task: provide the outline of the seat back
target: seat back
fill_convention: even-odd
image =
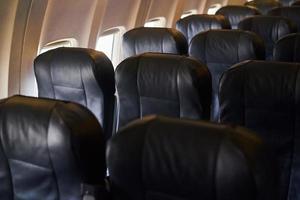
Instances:
[[[1,183],[0,192],[0,196],[3,200],[26,199],[65,199],[82,200],[86,193],[93,194],[91,193],[105,189],[104,180],[106,171],[105,156],[105,144],[103,132],[97,120],[89,110],[77,104],[46,99],[39,99],[19,96],[15,96],[0,101],[0,122],[1,126],[0,135],[0,177]],[[99,200],[103,198],[102,194],[98,194],[94,197]]]
[[[274,185],[274,174],[271,167],[270,157],[267,157],[259,138],[247,130],[239,127],[232,128],[225,126],[202,122],[181,120],[162,117],[150,117],[143,120],[132,123],[115,135],[108,145],[107,158],[113,194],[113,199],[138,200],[154,199],[159,200],[200,199],[211,200],[271,200],[276,192]]]
[[[291,62],[300,62],[300,33],[296,33],[298,34],[291,34],[281,39],[275,44],[274,51],[274,60],[278,61]]]
[[[34,60],[34,67],[38,88],[38,96],[41,97],[72,101],[83,105],[92,111],[104,129],[107,138],[109,138],[111,134],[113,121],[115,84],[113,67],[111,61],[102,53],[91,49],[75,48],[60,48],[51,50],[40,55]]]
[[[244,126],[258,133],[266,143],[276,154],[277,165],[273,166],[280,168],[280,199],[299,200],[300,198],[298,187],[300,183],[299,179],[300,167],[299,159],[300,153],[300,125],[300,112],[299,107],[300,101],[300,90],[299,86],[300,82],[300,64],[275,62],[257,61],[248,61],[237,65],[226,72],[225,72],[221,80],[220,87],[221,122],[227,123],[231,123]]]
[[[271,60],[273,56],[273,49],[276,42],[283,37],[291,33],[293,33],[297,31],[297,27],[296,26],[292,21],[288,19],[283,17],[273,16],[253,16],[255,17],[250,17],[245,19],[240,22],[238,26],[240,29],[254,32],[260,36],[262,37],[265,42],[266,48],[266,58],[267,60]]]
[[[152,114],[158,114],[172,117],[198,119],[209,119],[210,112],[211,92],[211,78],[208,70],[206,66],[201,64],[194,60],[183,56],[164,54],[147,53],[126,59],[118,66],[116,72],[116,81],[118,108],[118,127],[122,127],[131,121]]]
[[[176,29],[183,33],[184,37],[185,36],[189,43],[195,35],[202,32],[213,29],[230,29],[230,23],[227,18],[221,15],[211,15],[204,14],[200,15],[191,15],[187,17],[181,19],[176,22]]]
[[[278,7],[281,7],[282,5],[283,4],[278,1],[274,0],[261,1],[257,1],[253,0],[255,1],[250,1],[245,3],[244,5],[247,6],[257,8],[260,12],[261,13],[265,15],[269,12],[268,11]]]
[[[250,32],[239,30],[212,30],[196,35],[190,43],[189,52],[190,55],[208,66],[209,69],[212,76],[212,85],[213,91],[212,108],[211,119],[214,121],[218,121],[219,117],[219,109],[218,90],[219,80],[221,75],[225,71],[231,66],[242,61],[252,59],[265,59],[265,49],[264,44],[261,38],[255,34]]]
[[[222,15],[226,17],[229,21],[232,29],[237,29],[238,23],[242,20],[246,18],[251,16],[260,15],[260,13],[257,8],[252,7],[235,5],[229,5],[221,8],[215,13],[218,15]]]
[[[285,17],[289,19],[294,22],[297,26],[297,29],[299,33],[300,31],[300,7],[295,6],[293,7],[282,7],[273,9],[268,12],[268,15],[275,16],[280,16]]]
[[[143,53],[149,52],[164,53],[170,53],[182,55],[186,55],[187,53],[188,45],[186,40],[184,36],[178,31],[174,29],[168,28],[156,28],[144,27],[140,27],[131,30],[125,33],[123,37],[123,50],[124,58],[126,58],[137,55]]]

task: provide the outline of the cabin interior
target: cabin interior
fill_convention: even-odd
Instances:
[[[300,0],[82,0],[0,0],[0,107],[0,200],[190,200],[194,199],[217,200],[300,200]]]

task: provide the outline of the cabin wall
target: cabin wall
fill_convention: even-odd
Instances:
[[[195,9],[197,10],[197,13],[202,14],[205,8],[205,7],[207,0],[200,0],[202,1],[196,0],[189,0],[185,1],[184,11],[187,11]]]
[[[184,11],[197,10],[197,13],[206,13],[208,9],[212,4],[219,3],[223,5],[228,4],[243,4],[245,0],[142,0],[63,0],[0,0],[0,21],[1,25],[0,38],[2,42],[0,49],[0,98],[16,94],[21,94],[33,96],[37,96],[37,89],[33,69],[33,60],[38,54],[40,49],[48,43],[65,38],[76,38],[78,47],[95,48],[99,36],[104,32],[112,28],[122,26],[126,32],[134,27],[143,26],[149,19],[160,17],[165,17],[167,23],[166,27],[173,27]]]
[[[100,34],[105,31],[114,27],[117,27],[122,26],[127,30],[134,28],[135,26],[139,8],[141,4],[141,0],[121,0],[123,1],[117,0],[110,0],[108,1],[103,21],[103,26],[101,27]]]
[[[18,5],[18,0],[0,0],[0,22],[1,26],[0,35],[1,44],[0,47],[0,98],[2,98],[7,97],[8,93],[8,78],[9,70],[10,62],[9,64],[10,56],[10,52],[11,48],[12,38],[14,27],[15,18]]]
[[[151,4],[150,4],[146,20],[147,21],[154,18],[161,17],[165,17],[167,24],[166,26],[170,28],[173,27],[174,27],[176,20],[179,19],[184,7],[184,2],[181,0],[163,0],[165,1],[157,0],[152,0]]]

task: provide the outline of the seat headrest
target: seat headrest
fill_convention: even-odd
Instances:
[[[294,22],[297,26],[297,29],[299,33],[300,31],[300,7],[295,6],[293,7],[282,7],[273,9],[268,12],[268,15],[275,16],[280,16],[285,17],[289,19]]]
[[[193,59],[183,56],[168,54],[147,53],[132,57],[123,61],[116,69],[116,83],[118,103],[118,127],[122,127],[132,120],[140,118],[150,114],[157,114],[181,118],[202,119],[209,119],[211,99],[211,79],[210,74],[206,66]]]
[[[188,40],[189,44],[190,42],[194,36],[201,32],[202,32],[213,29],[230,29],[230,23],[227,18],[221,15],[212,15],[203,14],[199,15],[191,15],[187,17],[181,19],[176,22],[176,29],[183,33],[186,38]]]
[[[261,36],[265,42],[266,48],[266,56],[267,60],[272,59],[273,52],[273,48],[276,41],[285,36],[291,33],[297,32],[297,28],[295,24],[290,20],[286,18],[278,16],[253,16],[255,17],[250,17],[243,20],[238,24],[238,28],[240,29],[254,32]]]
[[[126,58],[143,53],[149,52],[160,53],[171,53],[181,55],[186,55],[187,53],[188,45],[186,40],[182,34],[178,31],[174,29],[168,28],[156,28],[144,27],[140,27],[131,30],[125,33],[123,37],[123,53],[125,58]]]
[[[270,10],[274,8],[281,7],[282,5],[283,4],[278,1],[269,0],[265,1],[250,1],[245,3],[244,5],[247,6],[254,7],[258,9],[262,14],[266,15],[268,12]]]
[[[300,62],[300,33],[296,34],[291,34],[283,38],[276,42],[274,49],[274,60],[278,61],[291,62]]]
[[[9,199],[12,192],[15,199],[54,199],[58,198],[79,200],[81,195],[80,188],[82,184],[104,184],[104,180],[106,172],[104,136],[100,125],[92,113],[85,108],[77,104],[46,99],[17,96],[12,97],[0,101],[0,121],[1,127],[0,136],[1,140],[0,147],[0,167],[1,181],[0,194],[1,198]]]
[[[228,18],[229,21],[232,29],[237,29],[237,26],[239,22],[247,17],[253,16],[256,15],[260,15],[260,13],[257,8],[244,6],[234,5],[230,5],[221,8],[215,13],[218,15],[222,15]]]
[[[266,167],[271,165],[268,162],[270,158],[262,159],[266,157],[261,141],[255,134],[241,127],[231,127],[198,121],[191,121],[152,116],[130,124],[113,137],[108,146],[107,153],[108,166],[112,189],[117,200],[123,198],[135,200],[148,199],[210,199],[221,200],[225,199],[236,200],[254,200],[273,199],[269,196],[275,191],[270,191],[273,172],[267,170],[273,170]]]
[[[115,85],[114,74],[114,70],[111,61],[101,52],[96,51],[92,49],[76,48],[58,48],[45,52],[37,57],[34,62],[34,67],[38,88],[38,93],[39,97],[59,99],[75,102],[85,106],[91,110],[108,134],[110,127],[110,118],[114,102]]]
[[[264,43],[261,38],[257,35],[253,33],[247,31],[239,30],[211,30],[206,32],[196,35],[193,39],[190,44],[189,51],[190,56],[195,58],[206,64],[215,63],[230,65],[246,60],[251,59],[265,59],[265,50]]]

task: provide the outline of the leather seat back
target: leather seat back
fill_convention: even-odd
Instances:
[[[300,33],[296,33],[298,34],[291,34],[281,39],[275,44],[274,51],[274,60],[278,61],[291,62],[300,62]]]
[[[218,15],[222,15],[226,17],[229,21],[232,29],[237,29],[238,23],[242,20],[248,17],[256,15],[260,15],[260,12],[256,8],[244,6],[234,5],[229,5],[219,9],[216,13]]]
[[[195,35],[202,32],[213,29],[230,29],[230,23],[227,18],[221,15],[209,15],[204,14],[200,15],[191,15],[187,17],[181,19],[176,22],[176,29],[183,33],[184,37],[185,36],[189,43]]]
[[[174,29],[168,28],[156,28],[144,27],[140,27],[131,30],[125,33],[123,37],[123,50],[124,58],[126,58],[143,53],[149,52],[164,53],[170,53],[182,55],[186,55],[187,53],[188,45],[186,40],[184,36],[178,31]]]
[[[297,32],[297,28],[295,24],[290,20],[286,18],[275,16],[253,16],[255,17],[250,17],[245,19],[240,22],[238,26],[240,29],[254,32],[260,36],[262,37],[265,42],[266,48],[266,58],[267,60],[271,60],[273,56],[273,49],[276,42],[283,37],[291,33]]]
[[[224,71],[225,71],[234,64],[238,63],[245,60],[254,59],[265,59],[265,49],[264,44],[261,38],[255,34],[250,32],[239,30],[212,30],[197,35],[193,39],[190,44],[189,51],[190,56],[195,58],[208,66],[209,69],[212,76],[213,95],[212,108],[212,112],[211,116],[213,121],[218,121],[219,115],[218,86],[220,77]]]
[[[116,72],[116,82],[118,105],[118,127],[122,127],[131,121],[152,114],[158,114],[172,117],[198,119],[209,119],[210,113],[211,91],[211,78],[208,70],[206,66],[199,63],[195,60],[182,56],[167,54],[147,53],[126,59],[118,66]]]
[[[92,191],[84,189],[89,188],[104,188],[104,180],[106,172],[105,155],[105,144],[103,132],[96,118],[85,108],[77,104],[46,99],[39,99],[19,96],[15,96],[0,101],[0,122],[1,126],[0,137],[0,177],[1,183],[0,192],[0,196],[3,200],[26,199],[67,199],[80,200],[85,193]]]
[[[83,105],[92,111],[104,129],[107,138],[109,138],[112,130],[114,106],[115,96],[114,98],[115,89],[114,70],[111,61],[102,53],[91,49],[75,48],[60,48],[51,50],[40,55],[34,60],[34,67],[38,88],[38,96],[41,97],[72,101]]]
[[[280,168],[280,182],[281,186],[280,191],[280,199],[296,200],[300,199],[300,194],[298,189],[299,183],[300,165],[299,161],[300,151],[300,131],[299,127],[300,123],[299,107],[300,101],[300,90],[299,86],[300,82],[300,64],[275,62],[257,61],[248,61],[237,65],[226,72],[221,79],[220,88],[221,122],[227,123],[231,123],[244,126],[256,132],[262,137],[265,142],[276,154],[277,165],[273,166]]]
[[[115,135],[108,145],[107,158],[113,194],[113,199],[138,200],[154,199],[159,200],[200,199],[211,200],[274,200],[277,189],[274,185],[274,174],[272,166],[272,162],[263,149],[260,139],[247,130],[239,127],[231,128],[227,126],[219,125],[197,121],[190,121],[159,117],[151,117],[132,123]]]
[[[300,7],[295,6],[293,7],[282,7],[273,9],[268,12],[268,15],[274,16],[278,16],[285,17],[289,19],[294,22],[297,26],[297,29],[299,33],[300,31]]]
[[[274,0],[268,0],[266,1],[250,1],[245,3],[244,5],[251,7],[257,8],[262,14],[267,15],[268,11],[269,11],[275,8],[283,6],[281,5],[283,4],[278,1]]]

